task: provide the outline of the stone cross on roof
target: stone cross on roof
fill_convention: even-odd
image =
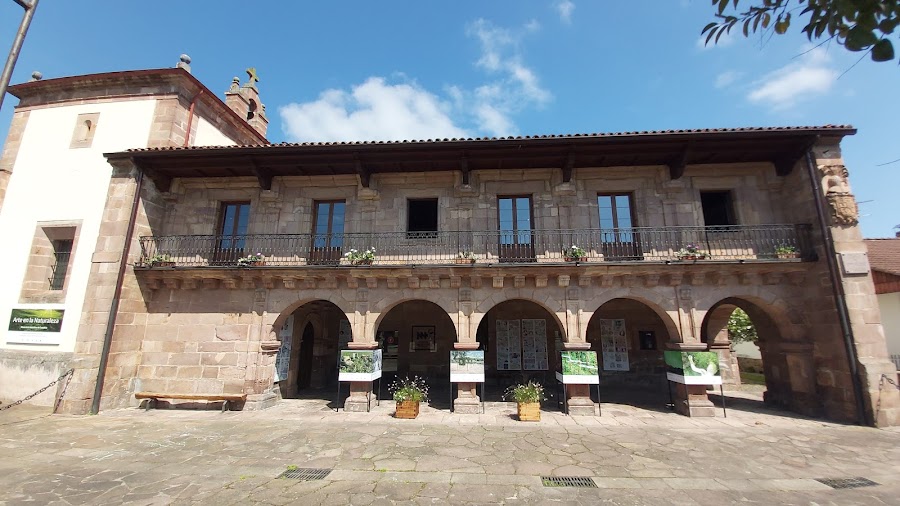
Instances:
[[[247,73],[249,77],[249,81],[248,84],[253,85],[257,82],[259,82],[259,80],[255,67],[251,67],[246,69],[246,73]]]

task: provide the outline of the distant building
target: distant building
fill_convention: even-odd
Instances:
[[[895,238],[873,239],[865,240],[879,307],[881,312],[883,326],[889,353],[892,357],[896,366],[900,369],[900,234]]]
[[[884,425],[900,423],[900,395],[878,389],[881,376],[896,373],[889,361],[840,141],[856,131],[849,126],[731,129],[389,142],[264,143],[265,121],[254,80],[234,84],[223,103],[181,68],[36,81],[10,88],[21,99],[0,165],[6,197],[0,210],[0,232],[12,246],[0,252],[8,276],[0,296],[0,314],[10,315],[12,330],[0,329],[0,395],[7,400],[46,383],[68,367],[76,369],[60,407],[69,413],[89,410],[100,371],[103,408],[137,405],[136,393],[246,395],[245,409],[261,408],[309,389],[335,388],[339,349],[383,349],[385,369],[427,377],[441,401],[461,412],[477,412],[482,392],[474,383],[449,384],[449,351],[484,349],[488,395],[525,376],[552,387],[560,350],[594,350],[600,355],[601,383],[610,392],[642,389],[667,402],[665,350],[717,352],[725,379],[735,376],[725,322],[736,306],[747,311],[759,331],[767,402],[809,415]],[[674,385],[675,409],[690,416],[712,416],[715,412],[703,385]],[[568,387],[572,414],[594,413],[594,403],[585,384]],[[351,382],[347,410],[366,408],[371,383]],[[60,330],[21,328],[28,315],[47,320],[64,309]]]

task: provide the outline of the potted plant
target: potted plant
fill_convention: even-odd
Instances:
[[[175,263],[168,254],[156,254],[149,259],[148,264],[152,267],[170,267],[175,265]]]
[[[572,245],[572,246],[563,250],[563,254],[565,261],[570,262],[576,261],[576,262],[586,258],[587,254],[585,250],[581,248],[576,245]]]
[[[797,247],[791,245],[783,244],[775,248],[776,257],[780,259],[784,259],[799,258],[799,251]]]
[[[517,412],[520,421],[540,421],[540,403],[544,398],[543,385],[533,380],[531,380],[526,383],[519,383],[508,388],[502,397],[506,400],[514,400],[517,404]]]
[[[679,260],[698,260],[707,258],[707,254],[699,249],[696,245],[692,244],[688,244],[675,253]]]
[[[261,253],[257,252],[256,254],[252,254],[238,259],[237,263],[239,267],[243,267],[260,266],[265,265],[265,256]]]
[[[456,258],[456,264],[471,264],[475,263],[475,256],[473,252],[465,250],[467,251],[461,251]]]
[[[364,251],[359,251],[355,249],[352,249],[344,255],[350,262],[353,265],[371,265],[375,258],[375,248],[369,248]]]
[[[428,387],[424,379],[417,376],[411,377],[405,376],[394,381],[389,388],[389,392],[393,395],[396,405],[395,418],[415,419],[419,413],[420,402],[428,402]]]

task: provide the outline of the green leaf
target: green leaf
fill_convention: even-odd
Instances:
[[[850,29],[844,42],[846,48],[851,51],[860,51],[874,45],[878,42],[877,36],[871,31],[858,26],[856,26]]]
[[[771,17],[769,13],[765,13],[762,17],[762,25],[763,29],[769,28],[768,27],[771,21]]]
[[[702,29],[701,34],[703,34],[707,32],[709,30],[717,26],[717,24],[716,22],[712,22],[708,24]]]
[[[775,32],[780,35],[786,33],[788,29],[789,25],[789,22],[785,21],[777,21],[774,27]]]
[[[891,41],[887,39],[882,39],[876,43],[872,49],[871,57],[873,61],[877,62],[892,61],[895,55]]]
[[[718,11],[719,15],[723,14],[724,10],[727,8],[729,0],[719,0]]]

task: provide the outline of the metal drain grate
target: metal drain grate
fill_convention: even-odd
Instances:
[[[872,486],[876,486],[880,484],[859,476],[854,478],[826,479],[817,479],[815,480],[826,485],[834,489],[848,489]]]
[[[311,468],[299,468],[293,469],[289,468],[278,476],[277,478],[285,478],[294,479],[302,481],[306,481],[321,480],[330,474],[331,469]]]
[[[597,486],[590,477],[569,477],[547,476],[542,476],[541,479],[544,487],[568,487],[591,488],[597,488]]]

